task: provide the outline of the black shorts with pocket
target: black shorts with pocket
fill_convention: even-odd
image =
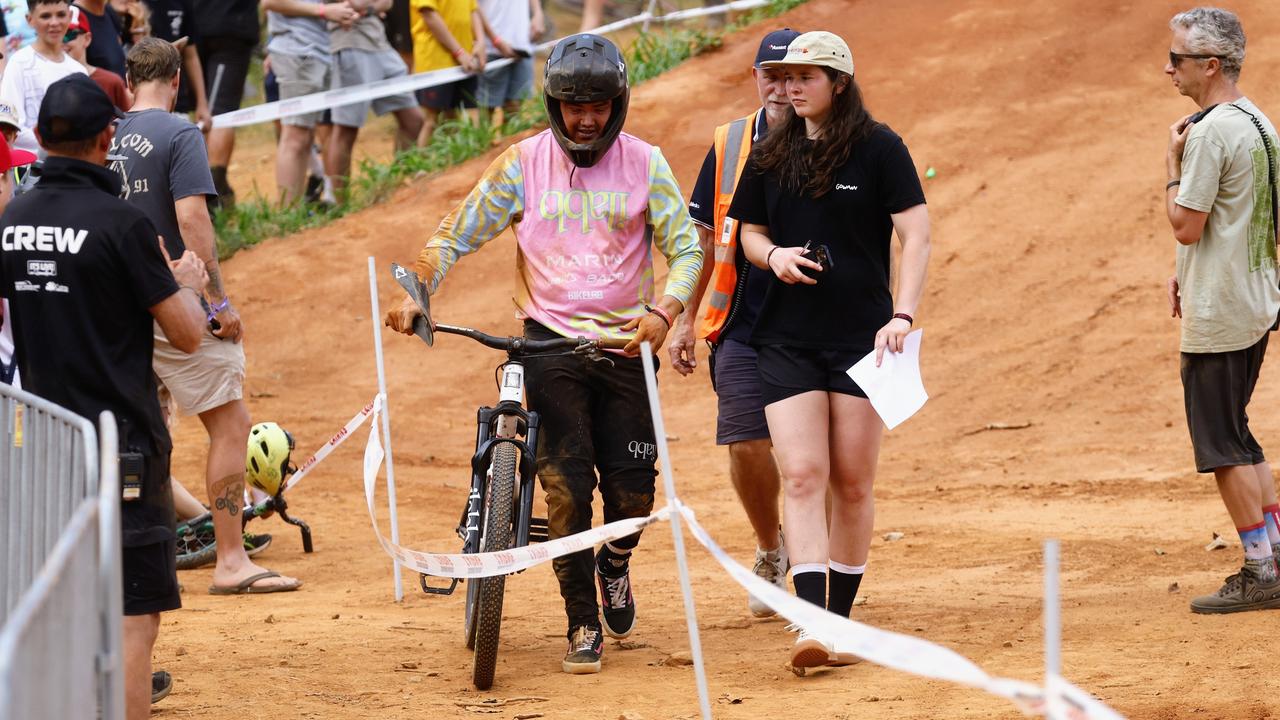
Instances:
[[[765,406],[810,391],[834,392],[864,398],[868,396],[845,372],[867,353],[845,350],[824,350],[782,345],[763,345],[756,347],[761,399]]]
[[[1264,336],[1250,348],[1220,353],[1181,353],[1181,377],[1184,389],[1185,410],[1198,472],[1209,473],[1220,467],[1254,465],[1265,462],[1265,454],[1249,429],[1246,409],[1260,373],[1269,337]]]
[[[123,549],[122,564],[123,586],[123,612],[127,617],[180,609],[181,601],[176,573],[176,540],[170,539],[165,541]]]
[[[442,85],[418,89],[415,94],[420,105],[433,110],[442,111],[453,110],[459,108],[475,108],[478,88],[476,76],[469,77]]]
[[[205,37],[196,45],[204,75],[204,80],[210,111],[214,115],[226,113],[240,109],[246,80],[253,57],[255,43],[241,38],[229,37]]]

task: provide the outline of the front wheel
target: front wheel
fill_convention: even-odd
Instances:
[[[511,443],[501,443],[494,449],[483,515],[484,520],[481,552],[495,552],[511,549],[513,541],[514,491],[516,480],[517,456],[516,448]],[[505,586],[505,575],[468,580],[477,586],[477,593],[474,612],[474,650],[473,683],[478,690],[488,690],[492,685],[495,672]]]

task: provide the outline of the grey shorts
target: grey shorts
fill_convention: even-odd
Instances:
[[[718,445],[727,445],[739,442],[770,438],[765,416],[757,367],[757,353],[751,346],[726,338],[717,347],[714,354],[714,383],[718,401],[717,434],[716,441]]]
[[[355,87],[378,81],[406,76],[407,70],[401,57],[393,50],[378,52],[355,49],[342,49],[333,54],[332,89]],[[356,128],[363,127],[371,107],[378,116],[403,109],[417,107],[416,99],[411,92],[399,94],[334,107],[331,112],[333,124]]]
[[[1252,347],[1224,353],[1181,353],[1181,377],[1184,389],[1184,403],[1197,471],[1206,474],[1220,467],[1254,465],[1265,461],[1265,454],[1249,429],[1246,409],[1259,376],[1269,337],[1267,333]]]
[[[328,90],[331,68],[329,60],[310,56],[301,56],[271,53],[270,56],[272,68],[279,87],[280,99],[282,101]],[[319,123],[323,113],[313,112],[281,118],[282,124],[301,127],[313,128]]]
[[[517,57],[511,64],[496,70],[486,70],[484,74],[478,77],[477,102],[480,107],[489,108],[497,108],[508,102],[520,101],[531,95],[533,80],[533,57]],[[501,59],[501,55],[490,55],[487,60],[491,62]]]

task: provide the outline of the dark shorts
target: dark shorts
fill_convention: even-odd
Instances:
[[[845,372],[867,353],[845,350],[822,350],[779,345],[764,345],[756,348],[760,386],[761,400],[764,406],[810,391],[833,392],[866,398],[866,394]]]
[[[254,43],[241,38],[223,37],[204,37],[197,46],[204,77],[204,81],[211,113],[215,115],[235,111],[241,106],[245,84],[254,50]]]
[[[1181,353],[1181,377],[1184,389],[1184,403],[1197,471],[1205,474],[1221,467],[1259,464],[1266,460],[1263,451],[1249,429],[1246,410],[1261,370],[1269,335],[1265,335],[1254,345],[1245,349],[1221,353]]]
[[[439,111],[450,110],[458,108],[476,108],[477,86],[476,78],[473,76],[443,85],[421,89],[416,92],[417,100],[421,106]]]
[[[179,609],[181,604],[176,573],[176,540],[171,540],[123,549],[122,562],[123,588],[123,611],[126,616],[144,615]]]
[[[718,402],[716,441],[719,446],[753,440],[770,438],[762,401],[760,377],[757,366],[757,353],[750,345],[731,339],[725,339],[715,348],[713,380]]]

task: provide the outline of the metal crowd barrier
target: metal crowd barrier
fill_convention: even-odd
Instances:
[[[124,718],[121,642],[122,598],[117,427],[111,412],[102,413],[97,431],[90,421],[31,394],[0,384],[0,720],[95,718],[120,720]]]

